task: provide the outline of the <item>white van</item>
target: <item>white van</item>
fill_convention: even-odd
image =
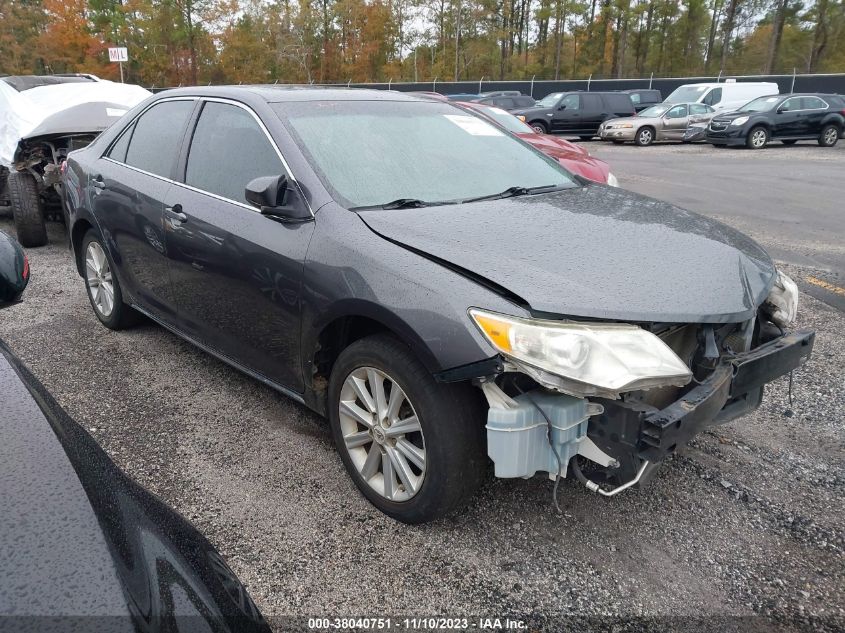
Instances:
[[[778,84],[771,82],[737,82],[728,80],[722,83],[705,83],[685,84],[676,89],[665,99],[664,103],[701,103],[712,106],[717,112],[733,111],[757,97],[780,94]]]

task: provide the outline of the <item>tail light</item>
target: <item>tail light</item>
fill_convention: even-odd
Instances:
[[[22,274],[22,279],[27,282],[30,272],[28,257],[25,252],[24,254],[23,269]]]
[[[62,177],[66,176],[67,168],[67,162],[66,160],[61,163],[59,170]]]

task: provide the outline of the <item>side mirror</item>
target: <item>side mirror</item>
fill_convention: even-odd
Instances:
[[[28,258],[22,248],[17,241],[0,230],[0,308],[18,302],[29,281],[30,274]]]
[[[249,182],[245,189],[245,199],[259,210],[264,215],[286,221],[300,221],[309,220],[312,216],[295,188],[290,187],[286,175],[259,177]]]
[[[564,104],[562,104],[558,106],[557,110],[562,111],[566,109],[566,105]]]

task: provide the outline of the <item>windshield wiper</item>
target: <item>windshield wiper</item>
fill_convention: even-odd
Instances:
[[[562,185],[546,185],[542,186],[529,187],[513,186],[499,193],[462,200],[461,203],[466,203],[489,200],[493,200],[519,196],[548,191],[554,191],[559,189],[566,188]]]
[[[411,208],[420,208],[445,203],[433,203],[424,201],[419,199],[407,198],[401,198],[382,204],[365,205],[352,207],[349,209],[354,210],[360,210],[383,209],[389,210]]]

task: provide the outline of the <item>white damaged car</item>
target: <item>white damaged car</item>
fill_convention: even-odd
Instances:
[[[18,239],[26,248],[47,244],[46,219],[63,220],[60,191],[61,169],[68,152],[85,146],[132,107],[149,96],[150,92],[139,86],[100,80],[92,75],[68,75],[64,76],[14,76],[0,77],[0,205],[11,207]]]

